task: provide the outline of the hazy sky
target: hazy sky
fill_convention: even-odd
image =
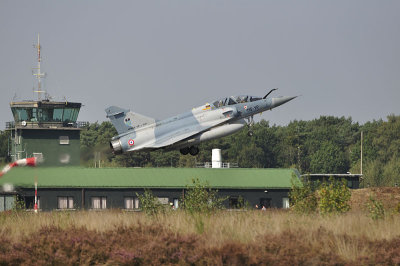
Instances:
[[[160,119],[180,113],[218,98],[238,94],[263,95],[271,88],[280,87],[274,95],[303,96],[260,116],[274,124],[285,125],[293,120],[310,120],[322,115],[345,116],[361,123],[374,119],[386,118],[391,113],[400,115],[400,1],[214,1],[41,1],[13,1],[0,0],[0,129],[4,129],[6,121],[14,120],[8,104],[16,94],[18,100],[33,99],[32,87],[37,85],[31,71],[36,64],[36,52],[33,46],[39,32],[42,46],[42,69],[46,72],[45,87],[54,100],[66,100],[84,103],[77,120],[93,122],[106,120],[104,109],[110,105],[117,105],[145,115]]]

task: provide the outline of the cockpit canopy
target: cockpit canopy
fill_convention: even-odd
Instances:
[[[241,95],[237,96],[233,96],[221,99],[214,102],[213,101],[213,106],[217,108],[224,106],[232,105],[240,103],[252,102],[255,101],[260,100],[263,98],[256,96],[244,95]]]

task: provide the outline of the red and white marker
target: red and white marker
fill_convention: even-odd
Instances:
[[[18,160],[5,166],[0,173],[0,177],[7,173],[10,170],[14,167],[21,166],[32,166],[32,167],[37,165],[37,158],[35,157],[30,157],[32,158],[27,158]]]
[[[38,209],[37,198],[38,200],[37,195],[37,181],[35,180],[35,197],[34,202],[35,200],[34,205],[34,212],[37,213],[38,211]],[[37,177],[34,178],[36,179]]]

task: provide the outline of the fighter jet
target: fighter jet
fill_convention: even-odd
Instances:
[[[253,115],[272,109],[285,103],[297,97],[268,97],[272,91],[277,89],[273,89],[263,97],[258,97],[246,95],[227,97],[216,101],[211,104],[207,103],[201,106],[194,108],[190,111],[161,121],[114,106],[109,107],[105,110],[107,115],[119,134],[111,139],[110,146],[115,154],[120,154],[125,152],[142,151],[150,151],[159,149],[170,150],[179,149],[181,154],[185,155],[189,154],[194,156],[198,154],[199,150],[198,146],[201,142],[226,136],[234,133],[241,129],[246,125],[249,126],[248,136],[252,135],[250,128],[253,123]]]

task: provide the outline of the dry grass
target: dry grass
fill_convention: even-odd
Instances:
[[[255,211],[223,211],[207,215],[191,215],[181,211],[172,211],[154,216],[148,216],[139,212],[125,212],[120,210],[63,212],[45,212],[37,214],[26,212],[8,212],[0,213],[0,264],[56,264],[100,264],[159,265],[163,264],[196,265],[329,265],[335,264],[358,265],[400,265],[400,214],[394,214],[393,209],[399,202],[400,189],[395,188],[353,190],[351,202],[352,211],[342,215],[321,216],[317,214],[301,215],[282,210]],[[371,193],[384,202],[387,213],[385,219],[375,221],[369,218],[364,207]]]
[[[72,212],[54,212],[42,213],[8,212],[0,214],[0,235],[15,246],[17,251],[22,246],[27,246],[19,252],[15,252],[14,257],[9,257],[7,248],[0,251],[0,260],[12,263],[19,262],[20,256],[26,256],[24,249],[35,251],[35,247],[42,252],[47,248],[33,246],[28,242],[43,238],[42,244],[46,246],[49,240],[54,244],[46,251],[50,254],[60,249],[72,249],[73,258],[85,264],[93,262],[86,256],[95,256],[94,263],[159,263],[186,264],[192,261],[196,264],[223,264],[229,262],[223,260],[233,256],[232,264],[251,263],[257,264],[264,260],[297,264],[366,263],[400,263],[400,215],[395,215],[379,221],[373,221],[366,214],[359,212],[324,217],[317,215],[298,215],[285,211],[255,211],[233,212],[223,211],[209,215],[192,215],[179,211],[173,211],[155,216],[147,216],[142,213],[111,210],[99,212],[86,211]],[[79,252],[75,249],[75,245],[69,246],[51,239],[65,239],[75,244],[73,235],[86,236],[82,243],[91,243],[91,248],[79,243]],[[160,249],[169,248],[163,257],[155,256],[151,250],[156,247]],[[96,247],[105,245],[111,240],[109,249],[100,249],[106,253],[100,256]],[[171,248],[181,255],[169,261]],[[136,247],[138,238],[140,238],[141,245]],[[142,250],[132,255],[133,250]],[[114,254],[126,254],[121,257]],[[398,249],[392,250],[393,246]]]
[[[341,215],[321,216],[317,214],[305,215],[298,215],[290,212],[277,210],[265,211],[223,211],[208,215],[192,215],[179,211],[173,211],[155,216],[148,216],[140,212],[127,212],[119,210],[104,211],[46,212],[35,214],[31,212],[8,212],[0,214],[0,233],[6,233],[13,239],[18,239],[24,236],[35,233],[43,227],[54,226],[63,229],[74,227],[78,228],[82,227],[90,231],[103,232],[120,227],[130,227],[140,225],[150,226],[155,224],[167,228],[173,232],[184,234],[196,234],[200,233],[207,236],[210,245],[217,244],[229,240],[239,241],[245,243],[253,241],[258,235],[278,235],[290,231],[299,231],[316,232],[322,228],[335,235],[347,235],[357,237],[362,236],[370,240],[390,240],[395,237],[400,237],[400,215],[392,215],[383,220],[373,221],[364,213],[349,213]],[[200,220],[204,225],[204,232],[199,232],[196,225]]]

